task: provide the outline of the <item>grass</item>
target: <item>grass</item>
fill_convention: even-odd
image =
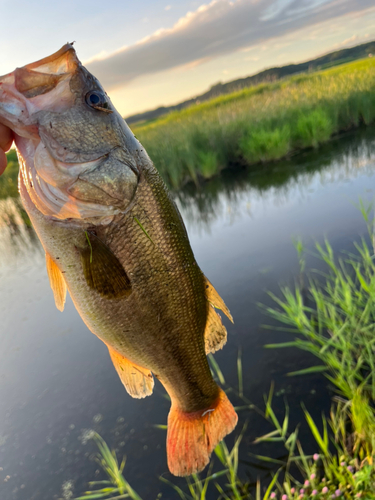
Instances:
[[[94,433],[93,438],[97,446],[99,451],[96,457],[97,462],[107,475],[108,480],[90,482],[88,486],[97,488],[95,490],[86,492],[74,500],[89,500],[110,498],[113,500],[118,500],[128,498],[135,500],[142,500],[141,498],[133,489],[123,476],[123,470],[126,462],[125,457],[119,466],[115,452],[111,452],[108,446],[98,433]]]
[[[283,298],[273,297],[280,309],[267,308],[268,313],[284,324],[296,331],[299,335],[295,340],[282,344],[269,345],[268,348],[281,347],[296,347],[311,352],[319,361],[319,365],[305,369],[306,373],[318,370],[324,371],[340,396],[351,401],[355,409],[355,402],[360,398],[375,401],[375,277],[374,250],[369,247],[367,240],[363,238],[360,243],[353,244],[357,253],[336,257],[328,241],[323,246],[316,244],[318,255],[327,265],[327,273],[322,276],[314,276],[309,279],[307,293],[298,286],[293,289],[286,287],[282,289]],[[374,242],[373,221],[369,220],[370,208],[361,205],[362,214],[368,225],[369,236]],[[303,262],[301,245],[299,242],[299,259]]]
[[[273,387],[265,400],[265,410],[264,417],[274,426],[274,430],[256,439],[253,444],[268,442],[285,445],[287,456],[282,460],[268,456],[254,455],[255,459],[273,467],[272,477],[263,488],[259,479],[254,487],[248,482],[241,480],[239,473],[239,447],[247,426],[245,425],[230,451],[223,440],[216,448],[206,475],[194,474],[186,479],[186,488],[180,487],[164,477],[160,477],[161,481],[169,486],[174,493],[173,497],[168,494],[167,499],[174,498],[184,500],[206,500],[208,494],[218,500],[267,500],[271,499],[286,500],[316,499],[326,500],[339,497],[347,499],[361,498],[366,499],[375,499],[375,469],[372,462],[365,458],[360,461],[347,451],[347,411],[341,403],[334,407],[328,420],[323,417],[322,424],[322,433],[308,411],[304,410],[307,423],[316,442],[318,452],[311,456],[305,454],[298,436],[298,428],[289,432],[289,410],[287,406],[282,420],[278,419],[272,407]],[[123,476],[125,458],[119,466],[115,453],[111,452],[101,437],[95,433],[94,438],[100,450],[96,459],[108,476],[108,480],[89,482],[90,487],[96,487],[73,500],[116,500],[127,498],[142,500]],[[223,469],[212,474],[215,459]],[[334,444],[332,453],[330,449],[330,440]],[[159,494],[155,499],[161,499],[163,494]],[[330,434],[327,426],[331,428]]]
[[[297,75],[274,83],[263,84],[215,99],[168,115],[152,122],[133,126],[133,130],[148,152],[167,184],[173,188],[178,188],[188,180],[198,182],[200,178],[211,178],[230,164],[250,164],[273,161],[310,147],[315,148],[329,140],[333,134],[375,121],[375,60],[370,58],[313,73]]]
[[[223,372],[211,354],[209,359],[214,376],[231,394],[244,402],[236,411],[257,410],[272,426],[272,430],[254,441],[254,445],[266,442],[284,446],[287,455],[281,459],[270,456],[252,455],[256,459],[271,467],[271,478],[253,485],[242,479],[239,470],[239,448],[246,429],[246,424],[230,450],[223,440],[216,448],[207,474],[196,474],[186,479],[186,488],[180,487],[165,478],[159,478],[171,487],[175,498],[186,500],[204,500],[211,497],[220,500],[289,500],[346,498],[375,499],[375,409],[375,277],[374,248],[375,243],[374,220],[370,219],[371,207],[359,205],[368,228],[368,237],[354,244],[354,253],[339,256],[335,255],[328,241],[323,245],[316,244],[317,255],[325,262],[327,269],[325,273],[314,274],[298,280],[293,288],[282,288],[282,298],[272,295],[276,304],[276,308],[266,307],[266,312],[283,324],[295,338],[289,342],[265,346],[269,348],[298,348],[312,353],[318,360],[318,364],[290,375],[301,375],[322,370],[336,391],[329,417],[322,414],[322,422],[315,422],[307,409],[302,405],[306,422],[316,443],[316,453],[307,456],[298,437],[299,427],[290,430],[289,407],[285,406],[284,415],[280,418],[273,409],[273,386],[265,398],[264,411],[255,408],[245,396],[246,389],[243,385],[243,366],[240,351],[237,360],[238,388],[227,387]],[[87,492],[76,500],[134,498],[141,500],[123,476],[125,460],[120,464],[97,434],[95,438],[100,452],[97,459],[108,476],[108,481],[90,484],[100,488]],[[302,274],[305,274],[304,247],[299,239],[295,243]],[[214,462],[220,466],[213,474]]]
[[[0,199],[4,199],[8,197],[18,197],[18,174],[19,168],[16,151],[12,149],[7,155],[8,164],[4,174],[0,176]]]

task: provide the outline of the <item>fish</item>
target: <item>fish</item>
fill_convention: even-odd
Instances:
[[[17,69],[0,78],[0,123],[12,129],[20,165],[19,186],[21,200],[45,251],[47,272],[58,310],[63,311],[68,291],[76,308],[87,327],[106,344],[111,360],[127,392],[135,399],[152,395],[155,377],[163,385],[171,400],[167,430],[167,461],[170,472],[177,476],[188,476],[205,468],[216,445],[236,427],[238,417],[224,390],[214,381],[206,355],[222,348],[228,336],[217,309],[233,320],[228,308],[196,262],[181,215],[170,193],[145,150],[115,108],[100,83],[81,63],[72,44],[65,44],[60,50],[50,56]]]

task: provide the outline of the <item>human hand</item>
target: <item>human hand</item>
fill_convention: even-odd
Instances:
[[[11,130],[7,127],[4,125],[0,123],[0,175],[3,173],[6,167],[7,163],[5,152],[9,150],[12,144],[13,140],[13,134]]]

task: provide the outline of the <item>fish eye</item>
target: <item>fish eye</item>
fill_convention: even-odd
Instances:
[[[105,94],[102,92],[98,91],[94,90],[96,91],[91,91],[86,94],[85,99],[86,103],[91,107],[96,108],[108,109],[108,103]]]

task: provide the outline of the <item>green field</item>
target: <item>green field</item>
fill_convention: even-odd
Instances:
[[[197,181],[201,178],[211,178],[229,165],[248,164],[273,161],[295,153],[304,148],[316,147],[338,132],[374,122],[375,118],[375,58],[368,58],[314,73],[302,74],[273,83],[260,85],[214,99],[206,103],[194,106],[148,123],[133,127],[134,133],[144,146],[160,173],[171,188],[178,188],[189,180]]]

